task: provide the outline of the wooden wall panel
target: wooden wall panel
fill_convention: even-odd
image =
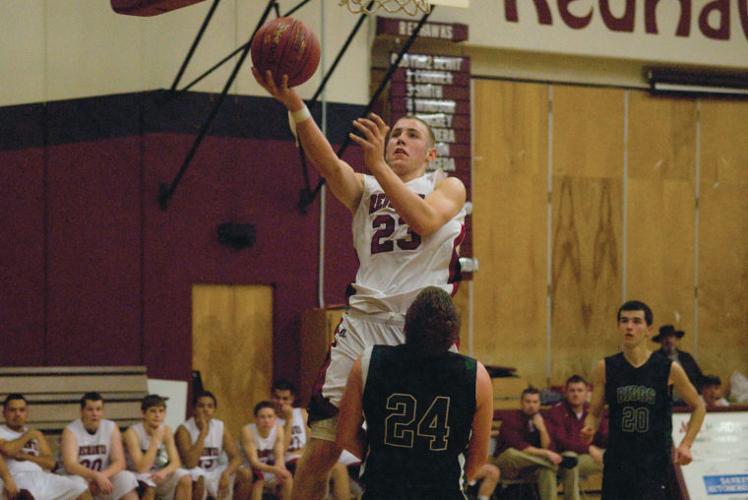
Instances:
[[[735,369],[748,374],[748,149],[745,144],[748,133],[748,103],[740,101],[715,101],[704,100],[701,104],[701,209],[699,244],[699,338],[697,358],[703,370],[726,376]]]
[[[474,277],[474,354],[485,363],[516,367],[521,376],[536,384],[545,384],[545,370],[547,263],[547,117],[547,85],[476,80],[474,88],[475,126],[475,148],[473,174],[474,228],[474,255],[480,260],[480,270]]]
[[[218,400],[217,418],[221,418],[236,438],[241,426],[253,420],[253,408],[256,403],[269,397],[273,374],[272,324],[273,296],[272,287],[261,286],[194,285],[192,298],[193,308],[192,314],[193,370],[200,370],[205,388],[213,392]]]
[[[690,333],[694,325],[694,247],[695,209],[694,194],[696,123],[696,104],[694,100],[653,97],[644,92],[631,92],[629,103],[629,147],[627,213],[626,299],[641,299],[653,309],[656,328],[663,324],[672,324]],[[681,346],[689,352],[693,335],[686,335]],[[653,343],[650,348],[656,349],[660,346]]]
[[[553,92],[553,153],[552,328],[552,383],[561,383],[574,372],[588,376],[594,361],[617,347],[614,314],[621,301],[622,202],[624,95],[623,90],[562,86],[555,86]]]

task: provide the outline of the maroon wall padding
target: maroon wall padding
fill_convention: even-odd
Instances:
[[[46,186],[43,148],[0,153],[0,231],[16,238],[0,246],[2,289],[1,328],[0,365],[117,365],[146,364],[150,378],[189,380],[191,371],[191,296],[193,284],[273,285],[274,376],[298,381],[298,334],[302,312],[318,305],[319,198],[302,214],[296,209],[303,180],[296,147],[289,141],[218,137],[206,137],[164,212],[157,203],[158,183],[172,181],[193,141],[195,135],[156,133],[141,137],[120,138],[47,146]],[[353,280],[357,262],[351,244],[350,214],[328,194],[325,298],[335,304],[345,301],[345,284]],[[217,225],[226,222],[255,224],[257,241],[250,249],[238,250],[218,244]],[[360,152],[354,151],[351,163],[360,165]],[[46,337],[44,296],[48,295]],[[48,279],[45,289],[45,248]],[[242,359],[227,359],[232,363],[242,363]]]
[[[45,365],[44,248],[44,149],[38,148],[25,150],[0,152],[0,232],[3,236],[0,246],[0,304],[0,366]]]
[[[128,138],[48,147],[48,283],[49,307],[47,357],[50,365],[138,365],[141,361],[140,254],[141,250],[140,179],[140,138]]]
[[[202,0],[111,0],[111,5],[114,11],[120,14],[139,16],[153,16],[162,14],[170,11],[204,1]]]

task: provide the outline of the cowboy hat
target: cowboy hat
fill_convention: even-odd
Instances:
[[[673,325],[664,325],[659,328],[659,333],[651,339],[655,342],[660,342],[663,338],[668,336],[673,335],[680,339],[685,335],[685,332],[681,330],[676,330]]]

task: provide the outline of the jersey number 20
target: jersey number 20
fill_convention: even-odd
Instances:
[[[450,403],[450,398],[445,396],[436,396],[423,414],[419,416],[417,400],[412,394],[394,393],[389,396],[386,403],[386,408],[389,412],[385,420],[385,444],[398,447],[412,448],[416,438],[427,439],[431,451],[443,451],[447,449],[449,432],[448,419]]]

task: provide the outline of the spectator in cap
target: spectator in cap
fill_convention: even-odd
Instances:
[[[702,398],[708,408],[721,407],[725,407],[729,406],[729,402],[723,396],[721,382],[721,378],[716,375],[705,375],[703,378],[702,393]]]
[[[664,325],[659,328],[659,333],[651,339],[654,341],[661,344],[661,348],[658,352],[667,357],[674,362],[679,364],[685,371],[691,383],[700,394],[703,383],[704,376],[695,359],[688,353],[678,349],[678,342],[686,333],[681,330],[676,330],[673,325]],[[674,404],[684,404],[682,398],[674,390],[673,397]]]

